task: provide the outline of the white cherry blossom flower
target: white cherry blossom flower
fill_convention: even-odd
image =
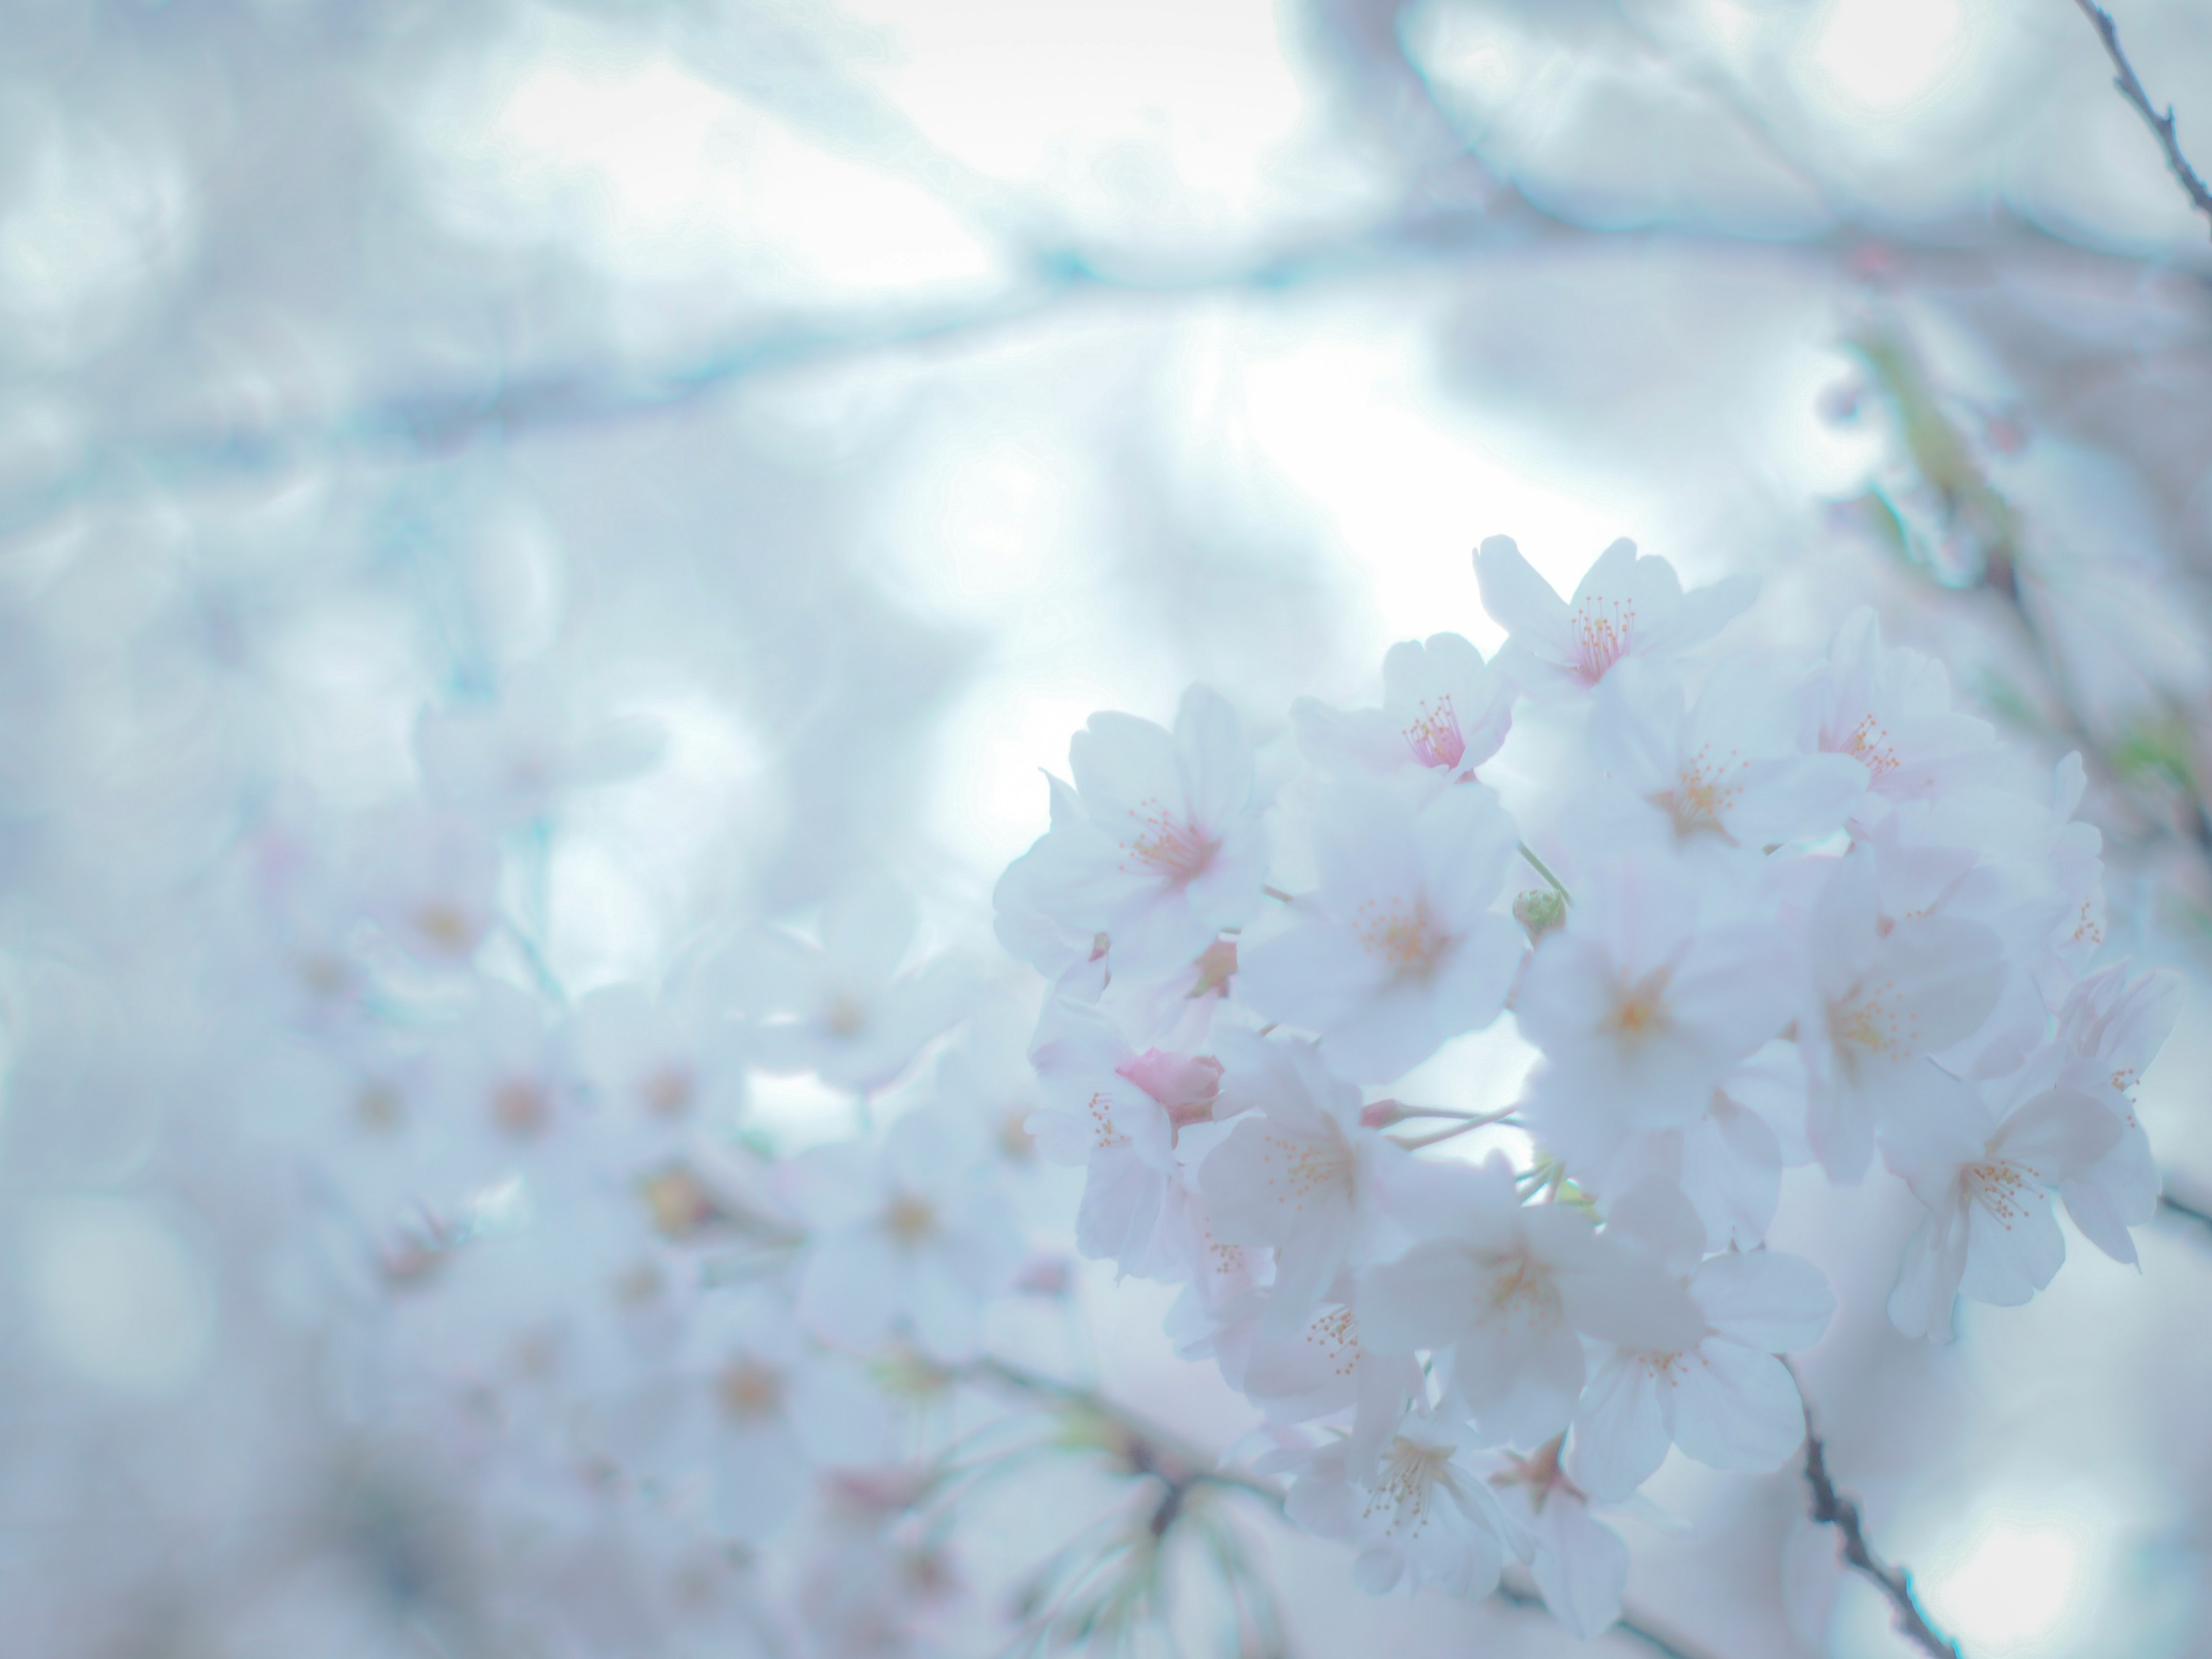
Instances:
[[[1239,946],[1238,993],[1261,1014],[1318,1031],[1324,1059],[1343,1075],[1364,1081],[1387,1082],[1424,1060],[1448,1038],[1489,1024],[1500,1011],[1527,948],[1520,924],[1492,908],[1516,859],[1518,831],[1487,787],[1470,782],[1416,801],[1396,791],[1341,789],[1324,797],[1312,833],[1320,884],[1292,905],[1289,927]]]
[[[1848,616],[1831,642],[1827,659],[1808,680],[1802,696],[1802,742],[1807,750],[1850,757],[1865,767],[1871,796],[1861,812],[1905,800],[1927,799],[1985,780],[2002,755],[1990,725],[1954,708],[1948,674],[1942,664],[1915,651],[1885,647],[1879,620],[1870,608]]]
[[[1884,1129],[1884,1159],[1930,1211],[1908,1243],[1888,1307],[1893,1323],[1907,1336],[1950,1337],[1954,1299],[1960,1295],[1999,1306],[2020,1305],[2048,1284],[2063,1261],[2064,1243],[2051,1204],[2052,1191],[2097,1164],[2121,1139],[2121,1124],[2107,1105],[2071,1089],[2051,1089],[2015,1103],[2002,1115],[1966,1085],[1952,1085],[1932,1109]]]
[[[973,994],[970,976],[957,962],[935,957],[911,972],[901,972],[920,925],[912,896],[888,880],[866,879],[848,886],[824,908],[819,945],[775,927],[755,929],[732,944],[708,975],[753,1022],[748,1039],[756,1063],[769,1072],[815,1072],[830,1084],[865,1093],[880,1087],[903,1073],[924,1045],[951,1026],[969,1007]]]
[[[1086,1255],[1113,1260],[1126,1271],[1137,1271],[1147,1261],[1170,1188],[1178,1176],[1175,1144],[1182,1128],[1212,1118],[1223,1068],[1218,1060],[1151,1049],[1137,1054],[1099,1009],[1057,999],[1047,1006],[1032,1054],[1044,1091],[1043,1102],[1026,1121],[1042,1156],[1054,1163],[1086,1168],[1086,1182],[1077,1222],[1077,1247]]]
[[[1509,1456],[1502,1468],[1489,1477],[1509,1516],[1524,1529],[1529,1549],[1530,1573],[1549,1611],[1566,1629],[1584,1640],[1594,1639],[1619,1620],[1629,1564],[1629,1550],[1619,1534],[1591,1513],[1590,1500],[1561,1469],[1559,1439],[1555,1438],[1527,1458]]]
[[[1855,1181],[1869,1164],[1875,1127],[1914,1113],[1942,1080],[1927,1058],[1973,1035],[1995,1008],[2004,982],[2000,941],[1987,927],[1945,915],[1909,915],[1896,920],[1881,912],[1875,858],[1860,851],[1836,861],[1804,926],[1812,1000],[1796,1027],[1809,1085],[1808,1130],[1814,1148],[1833,1179]]]
[[[1602,1164],[1632,1133],[1650,1129],[1686,1128],[1711,1114],[1715,1091],[1734,1067],[1784,1028],[1791,1013],[1795,960],[1787,936],[1769,923],[1707,921],[1701,880],[1691,872],[1647,854],[1632,853],[1579,880],[1565,927],[1545,938],[1529,963],[1516,999],[1521,1030],[1544,1052],[1545,1064],[1532,1079],[1525,1114],[1541,1138],[1575,1163]]]
[[[1819,1269],[1798,1257],[1764,1250],[1721,1253],[1700,1261],[1705,1229],[1678,1192],[1655,1182],[1626,1194],[1608,1216],[1608,1232],[1637,1241],[1681,1281],[1701,1318],[1703,1332],[1688,1346],[1655,1350],[1617,1344],[1598,1366],[1575,1416],[1572,1467],[1580,1486],[1600,1499],[1625,1498],[1659,1468],[1671,1443],[1694,1460],[1718,1468],[1762,1470],[1781,1467],[1803,1441],[1803,1413],[1796,1383],[1776,1354],[1805,1348],[1819,1340],[1833,1312],[1834,1298]]]
[[[1694,1305],[1677,1283],[1641,1252],[1596,1232],[1588,1217],[1563,1204],[1522,1205],[1509,1167],[1496,1157],[1481,1167],[1437,1166],[1438,1182],[1408,1217],[1421,1241],[1399,1258],[1370,1269],[1360,1282],[1358,1304],[1364,1342],[1382,1352],[1429,1349],[1449,1358],[1449,1391],[1486,1438],[1534,1444],[1566,1427],[1584,1382],[1583,1338],[1664,1352],[1692,1346],[1703,1325]]]
[[[1492,617],[1511,632],[1494,665],[1534,694],[1572,695],[1594,688],[1626,659],[1665,663],[1705,642],[1751,604],[1758,591],[1755,579],[1739,575],[1685,594],[1672,566],[1662,558],[1638,556],[1632,541],[1613,542],[1584,575],[1571,600],[1562,600],[1505,536],[1485,539],[1474,558],[1483,605]]]
[[[881,1150],[848,1142],[814,1147],[792,1161],[790,1198],[811,1228],[798,1292],[800,1316],[824,1339],[853,1350],[873,1350],[903,1334],[939,1360],[959,1361],[974,1352],[983,1302],[1006,1288],[1022,1266],[1026,1246],[973,1119],[941,1104],[912,1110],[894,1123]]]
[[[1674,678],[1640,661],[1626,662],[1607,677],[1595,701],[1589,746],[1615,786],[1642,803],[1684,851],[1717,847],[1760,850],[1783,843],[1820,840],[1839,828],[1867,788],[1866,769],[1850,757],[1799,751],[1785,694],[1756,664],[1734,659],[1717,668],[1692,705]]]
[[[1402,1148],[1359,1125],[1360,1091],[1330,1074],[1304,1044],[1225,1030],[1218,1046],[1224,1062],[1222,1116],[1238,1115],[1235,1126],[1200,1165],[1198,1180],[1214,1233],[1227,1243],[1273,1247],[1277,1263],[1267,1315],[1270,1328],[1283,1332],[1300,1327],[1353,1253],[1393,1237],[1392,1202],[1426,1174]]]
[[[1383,704],[1377,709],[1340,710],[1310,697],[1292,704],[1291,720],[1305,753],[1327,772],[1340,776],[1384,775],[1415,769],[1449,781],[1465,780],[1498,750],[1510,728],[1515,689],[1511,682],[1485,663],[1477,647],[1455,633],[1395,644],[1383,663]]]
[[[1173,732],[1125,714],[1098,713],[1071,743],[1072,802],[1055,787],[1053,828],[1002,878],[999,897],[1003,938],[1012,948],[1038,949],[1042,922],[1061,940],[1103,934],[1115,968],[1140,974],[1170,969],[1200,955],[1224,928],[1242,927],[1260,902],[1267,838],[1255,808],[1253,753],[1233,710],[1215,692],[1194,685],[1185,694]],[[1064,951],[1047,950],[1038,965],[1049,972]]]
[[[1706,1228],[1707,1249],[1753,1249],[1762,1242],[1776,1212],[1787,1155],[1778,1122],[1792,1130],[1801,1164],[1810,1157],[1802,1147],[1806,1106],[1805,1070],[1792,1044],[1771,1041],[1730,1073],[1715,1090],[1706,1113],[1686,1126],[1634,1132],[1623,1139],[1611,1156],[1577,1170],[1579,1184],[1601,1194],[1626,1192],[1647,1181],[1660,1180],[1680,1188]]]
[[[756,1542],[775,1531],[805,1498],[820,1469],[869,1465],[890,1455],[896,1447],[890,1405],[854,1363],[811,1344],[792,1321],[788,1307],[767,1292],[747,1291],[708,1302],[693,1321],[686,1339],[687,1413],[671,1449],[682,1464],[705,1468],[711,1483],[710,1514],[719,1531],[741,1542]],[[657,1415],[661,1401],[650,1394],[640,1405]]]
[[[1461,1599],[1477,1600],[1493,1590],[1509,1556],[1521,1553],[1523,1540],[1485,1477],[1468,1455],[1465,1432],[1448,1419],[1418,1410],[1409,1413],[1374,1461],[1356,1458],[1350,1441],[1334,1441],[1308,1451],[1277,1454],[1260,1465],[1262,1472],[1285,1472],[1292,1476],[1285,1506],[1291,1519],[1320,1536],[1347,1539],[1356,1548],[1353,1577],[1370,1594],[1382,1594],[1401,1584],[1432,1584]]]
[[[2129,979],[2124,964],[2089,975],[2075,987],[2057,1014],[2053,1083],[2101,1102],[2118,1120],[2121,1137],[2101,1159],[2063,1180],[2060,1189],[2069,1216],[2089,1240],[2116,1260],[2132,1264],[2138,1259],[2128,1229],[2148,1222],[2155,1213],[2161,1181],[2136,1109],[2135,1092],[2143,1071],[2162,1048],[2179,1017],[2184,999],[2183,981],[2169,969]]]

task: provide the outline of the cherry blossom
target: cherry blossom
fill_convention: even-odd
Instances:
[[[1936,1109],[1889,1127],[1883,1135],[1884,1158],[1930,1212],[1908,1243],[1888,1306],[1893,1322],[1907,1335],[1950,1336],[1956,1296],[2002,1306],[2019,1305],[2048,1284],[2063,1261],[2064,1244],[2052,1206],[2053,1190],[2096,1165],[2121,1139],[2121,1122],[2104,1103],[2073,1090],[2051,1089],[1999,1109],[1974,1089],[1955,1085],[1940,1097]]]
[[[799,1314],[809,1327],[833,1343],[860,1350],[877,1349],[902,1334],[942,1360],[965,1359],[976,1346],[981,1303],[1006,1288],[1022,1264],[1025,1246],[989,1164],[988,1149],[970,1118],[941,1105],[914,1109],[895,1122],[881,1150],[843,1142],[814,1148],[793,1159],[791,1199],[811,1230],[798,1287]]]
[[[1464,781],[1498,750],[1510,728],[1514,687],[1485,661],[1477,648],[1457,634],[1438,634],[1424,641],[1403,641],[1388,652],[1383,663],[1383,704],[1379,709],[1340,710],[1308,697],[1292,705],[1291,718],[1304,751],[1322,769],[1334,775],[1385,775],[1417,769],[1443,780]]]
[[[1522,928],[1493,906],[1516,859],[1517,830],[1487,788],[1467,783],[1419,802],[1392,791],[1340,791],[1323,798],[1312,830],[1320,884],[1292,905],[1288,929],[1255,938],[1239,949],[1239,993],[1258,1012],[1320,1032],[1323,1056],[1343,1074],[1365,1081],[1387,1082],[1424,1059],[1450,1036],[1488,1024],[1500,1011],[1526,948]]]
[[[1806,684],[1802,698],[1804,746],[1821,753],[1847,756],[1864,766],[1871,799],[1860,811],[1905,800],[1928,799],[1987,779],[2002,754],[1990,724],[1954,709],[1948,672],[1942,664],[1917,653],[1885,646],[1879,620],[1871,610],[1861,609],[1846,618],[1831,641],[1828,656]]]
[[[1598,686],[1619,662],[1632,659],[1663,664],[1705,642],[1753,603],[1757,582],[1741,575],[1686,593],[1666,560],[1638,555],[1632,541],[1613,542],[1583,576],[1571,600],[1565,600],[1533,569],[1510,538],[1486,538],[1474,557],[1483,605],[1492,617],[1511,632],[1494,665],[1534,696],[1572,695]]]
[[[1733,1068],[1784,1028],[1790,1019],[1795,955],[1787,936],[1775,925],[1753,921],[1706,922],[1707,878],[1637,853],[1580,882],[1565,927],[1543,939],[1529,964],[1516,1000],[1520,1029],[1547,1056],[1531,1089],[1527,1114],[1541,1135],[1573,1158],[1599,1161],[1617,1151],[1626,1135],[1644,1129],[1686,1128],[1710,1113],[1715,1091]]]
[[[1170,969],[1199,956],[1223,929],[1243,926],[1260,902],[1267,839],[1255,808],[1252,751],[1235,714],[1218,695],[1195,686],[1184,696],[1173,733],[1147,720],[1121,714],[1097,714],[1070,744],[1074,800],[1057,793],[1054,827],[1001,882],[1001,914],[1014,899],[1067,936],[1103,935],[1116,966],[1136,972]],[[1006,939],[1011,947],[1036,941],[1032,925]]]
[[[1701,1322],[1689,1297],[1659,1267],[1616,1239],[1598,1233],[1586,1216],[1559,1204],[1522,1206],[1510,1170],[1495,1157],[1480,1168],[1444,1168],[1409,1222],[1420,1240],[1401,1256],[1370,1269],[1361,1282],[1358,1302],[1365,1341],[1384,1352],[1425,1348],[1448,1358],[1450,1394],[1487,1438],[1534,1443],[1565,1428],[1584,1383],[1583,1337],[1667,1352],[1694,1345]]]
[[[1291,1474],[1286,1507],[1291,1519],[1322,1536],[1345,1538],[1354,1547],[1353,1577],[1369,1592],[1381,1595],[1401,1583],[1433,1583],[1451,1594],[1473,1600],[1493,1589],[1509,1557],[1523,1553],[1522,1535],[1467,1450],[1467,1436],[1447,1419],[1411,1411],[1369,1468],[1355,1464],[1350,1442],[1334,1441],[1305,1452],[1278,1453],[1259,1467]]]

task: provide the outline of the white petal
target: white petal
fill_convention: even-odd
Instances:
[[[1779,1468],[1793,1455],[1803,1440],[1804,1418],[1798,1391],[1787,1369],[1771,1355],[1722,1340],[1709,1340],[1695,1353],[1680,1356],[1672,1404],[1674,1439],[1686,1455],[1717,1468],[1761,1471]]]

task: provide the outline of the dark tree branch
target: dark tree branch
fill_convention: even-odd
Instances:
[[[2194,209],[2212,222],[2212,190],[2194,169],[2179,146],[2175,118],[2170,105],[2162,114],[2154,106],[2119,41],[2116,23],[2111,15],[2092,0],[2075,0],[2076,5],[2094,26],[2116,71],[2114,85],[2153,131],[2164,153],[2169,167],[2182,186]]]
[[[2158,1200],[2158,1212],[2162,1215],[2193,1224],[2212,1232],[2212,1211],[2190,1201],[2176,1197],[2169,1189],[2161,1193]]]
[[[1963,1659],[1959,1647],[1929,1624],[1913,1593],[1908,1571],[1884,1562],[1865,1539],[1858,1502],[1848,1494],[1838,1492],[1826,1468],[1825,1443],[1816,1433],[1809,1407],[1806,1410],[1805,1476],[1811,1492],[1810,1515],[1817,1523],[1835,1527],[1839,1534],[1841,1559],[1881,1590],[1892,1607],[1894,1626],[1911,1643],[1934,1659]]]

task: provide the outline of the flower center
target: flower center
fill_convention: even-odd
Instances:
[[[927,1200],[912,1194],[902,1193],[893,1199],[884,1212],[884,1224],[895,1240],[908,1248],[920,1244],[936,1230],[937,1218],[933,1206]]]
[[[716,1394],[725,1414],[740,1421],[754,1421],[774,1414],[780,1409],[785,1392],[781,1373],[750,1359],[742,1359],[724,1369],[717,1381]]]
[[[1453,942],[1452,937],[1437,925],[1424,899],[1408,905],[1395,900],[1387,908],[1373,901],[1362,902],[1355,926],[1362,943],[1370,953],[1382,958],[1400,979],[1431,977]]]
[[[1476,1316],[1478,1323],[1520,1317],[1538,1327],[1555,1325],[1563,1316],[1563,1302],[1557,1285],[1547,1267],[1531,1259],[1524,1249],[1488,1257],[1486,1263],[1491,1273]]]
[[[547,1089],[535,1079],[516,1078],[502,1081],[491,1091],[492,1115],[499,1129],[519,1137],[534,1136],[544,1129],[551,1115],[551,1103]]]
[[[1844,738],[1836,750],[1865,764],[1877,786],[1899,766],[1899,759],[1887,730],[1871,712],[1864,716]]]
[[[1991,1159],[1966,1166],[1961,1176],[1967,1194],[1995,1220],[2008,1231],[2029,1212],[2035,1187],[2021,1168],[2003,1160]]]
[[[1432,769],[1456,768],[1465,753],[1466,747],[1449,694],[1438,699],[1434,706],[1422,702],[1419,716],[1403,732],[1414,756],[1424,766]]]
[[[1636,614],[1633,602],[1607,599],[1593,594],[1578,604],[1570,622],[1570,644],[1575,656],[1571,671],[1584,686],[1595,686],[1615,662],[1632,649]]]
[[[1635,1047],[1665,1030],[1669,1024],[1665,996],[1671,975],[1671,967],[1661,967],[1638,981],[1621,983],[1616,988],[1614,1004],[1601,1024],[1601,1029],[1622,1046]]]
[[[1741,783],[1730,781],[1730,774],[1742,772],[1748,765],[1732,750],[1724,759],[1716,759],[1707,744],[1681,767],[1676,787],[1648,798],[1669,815],[1678,838],[1686,839],[1698,834],[1715,834],[1733,845],[1735,840],[1726,829],[1725,817],[1741,795]]]
[[[1153,797],[1130,814],[1138,827],[1134,839],[1120,843],[1123,852],[1133,854],[1146,872],[1164,878],[1176,885],[1186,884],[1206,870],[1221,843],[1206,836],[1200,826],[1170,814]],[[1126,873],[1129,867],[1126,863],[1121,867]]]
[[[647,1109],[656,1115],[672,1118],[683,1115],[692,1103],[696,1093],[696,1080],[690,1068],[678,1064],[670,1064],[653,1072],[641,1083],[639,1092]]]

